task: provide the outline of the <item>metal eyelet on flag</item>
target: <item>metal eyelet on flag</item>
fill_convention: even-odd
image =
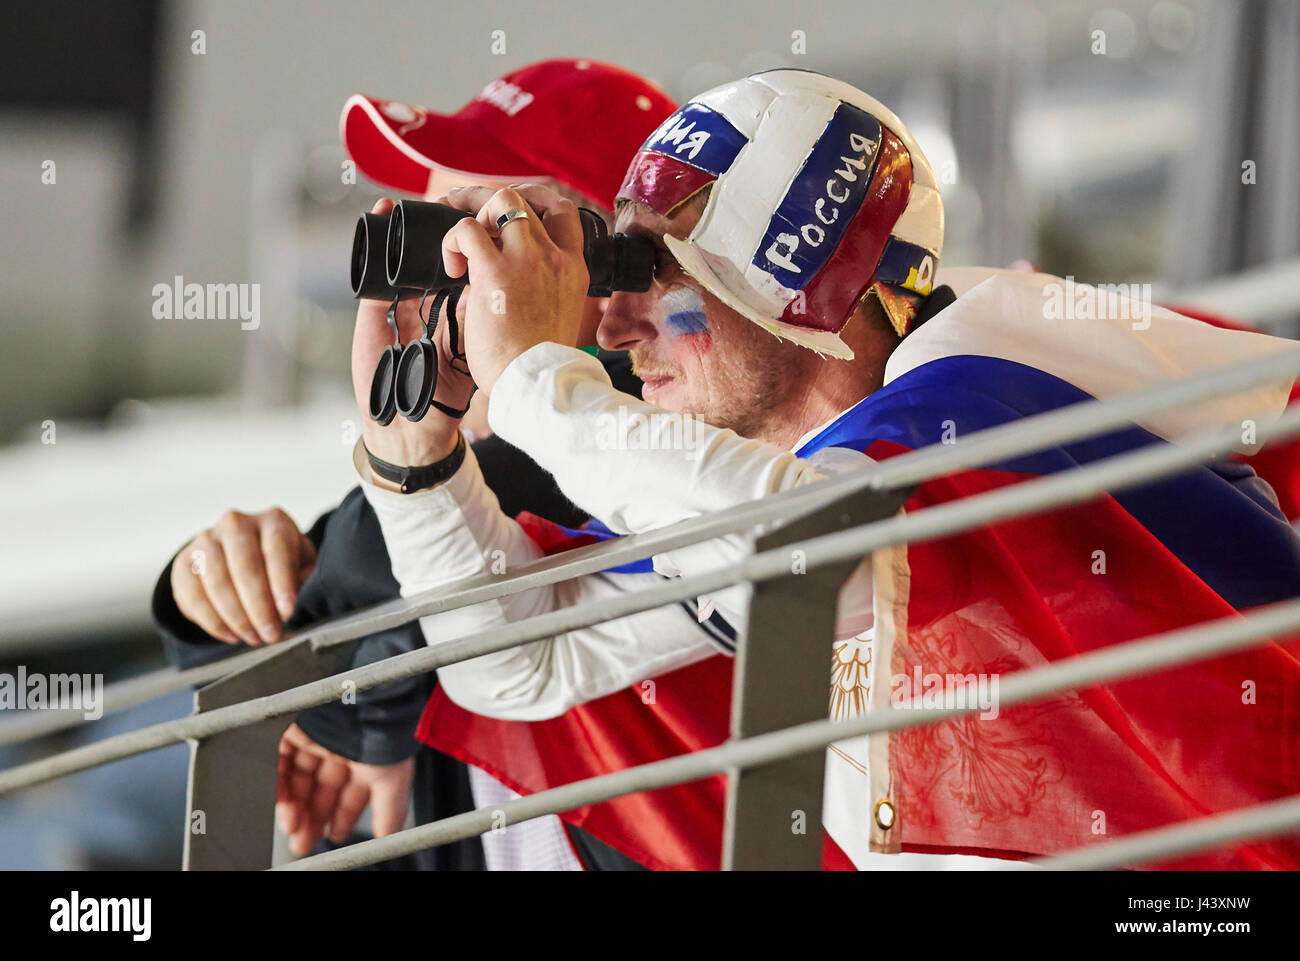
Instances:
[[[883,830],[889,830],[894,825],[896,816],[894,807],[890,801],[886,798],[882,798],[875,804],[874,815],[875,821],[878,827]]]

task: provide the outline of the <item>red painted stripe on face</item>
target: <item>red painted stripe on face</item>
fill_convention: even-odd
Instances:
[[[868,191],[840,243],[824,267],[803,289],[803,313],[796,312],[801,298],[795,297],[783,310],[782,321],[796,327],[838,333],[845,325],[852,311],[873,280],[875,270],[894,225],[906,207],[912,183],[912,167],[908,151],[894,134],[882,128],[882,141]]]

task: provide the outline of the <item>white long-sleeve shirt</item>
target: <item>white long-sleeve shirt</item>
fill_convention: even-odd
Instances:
[[[495,433],[526,451],[555,477],[565,495],[618,533],[649,531],[823,478],[812,462],[734,433],[672,414],[615,390],[598,360],[580,351],[548,343],[533,347],[504,370],[493,391],[488,417]],[[731,649],[726,629],[743,632],[750,588],[738,585],[711,597],[717,616],[700,621],[696,604],[664,607],[441,668],[438,679],[449,697],[468,710],[505,719],[536,720],[556,716],[573,706]],[[438,488],[405,495],[374,486],[363,458],[357,459],[367,495],[381,523],[397,580],[404,595],[435,588],[479,573],[509,571],[542,555],[516,522],[503,515],[471,452],[456,475]],[[599,573],[421,620],[430,645],[540,613],[661,583],[663,578],[718,569],[738,560],[748,549],[744,535],[733,535],[654,557],[654,574]],[[856,593],[870,616],[870,592],[868,583]],[[861,455],[846,455],[851,463],[866,463]]]

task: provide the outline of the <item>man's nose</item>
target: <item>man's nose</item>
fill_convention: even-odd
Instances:
[[[627,351],[644,344],[654,338],[657,332],[654,324],[650,319],[657,305],[657,296],[651,291],[640,293],[617,291],[612,294],[597,332],[597,343],[604,349],[614,351]]]

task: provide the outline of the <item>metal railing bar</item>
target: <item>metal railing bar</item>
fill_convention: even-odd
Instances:
[[[947,473],[1009,459],[1053,445],[1082,439],[1128,424],[1142,416],[1206,396],[1218,396],[1300,373],[1299,350],[1227,366],[1189,378],[1176,379],[1109,399],[1089,401],[970,434],[953,444],[924,448],[864,469],[652,531],[539,559],[506,576],[478,575],[444,587],[381,603],[298,631],[279,643],[307,639],[319,650],[411,622],[421,616],[449,611],[521,591],[549,585],[747,529],[822,505],[865,488],[883,489],[917,483]],[[165,670],[108,686],[105,692],[105,714],[194,685],[206,683],[255,663],[263,651],[260,647],[190,671]],[[82,723],[76,715],[0,720],[0,745],[15,743]]]
[[[1154,297],[1157,302],[1172,304],[1174,310],[1183,305],[1213,311],[1265,330],[1298,318],[1295,291],[1300,285],[1300,258],[1295,258],[1216,277],[1197,286],[1169,292],[1157,286]]]
[[[519,569],[510,578],[480,574],[451,585],[402,598],[399,605],[374,617],[339,627],[320,625],[308,632],[318,648],[406,623],[415,618],[457,609],[540,587],[755,527],[801,511],[822,507],[836,499],[868,488],[882,490],[915,484],[953,472],[1010,459],[1054,445],[1081,439],[1132,423],[1135,418],[1206,396],[1218,396],[1300,373],[1300,349],[1228,366],[1195,377],[1176,379],[1110,399],[1090,401],[976,432],[950,445],[932,445],[856,471],[660,529],[542,559]]]
[[[1104,870],[1150,863],[1199,852],[1231,842],[1274,837],[1300,830],[1300,797],[1290,797],[1239,810],[1147,831],[1127,837],[1072,850],[1059,855],[1028,861],[1027,866],[1049,870]]]
[[[910,514],[895,517],[752,555],[733,567],[675,579],[638,592],[553,611],[366,665],[275,694],[127,733],[0,772],[0,793],[196,737],[201,737],[316,706],[338,697],[346,681],[357,691],[431,671],[442,666],[714,592],[744,582],[754,583],[789,576],[792,551],[803,550],[807,570],[859,558],[883,546],[936,538],[1092,498],[1102,491],[1134,486],[1175,473],[1235,447],[1240,435],[1236,428],[1200,434],[1182,444],[1154,445],[1063,473],[1032,480]],[[1300,433],[1300,409],[1287,410],[1274,424],[1260,430],[1261,439],[1279,439]]]
[[[258,647],[227,659],[183,670],[164,668],[112,683],[104,687],[101,716],[117,712],[184,689],[205,684],[274,655],[275,651],[267,647]],[[87,723],[81,711],[73,710],[28,711],[0,721],[0,747],[42,737]]]
[[[545,790],[520,799],[459,815],[287,864],[278,870],[340,870],[358,867],[484,833],[493,827],[563,812],[633,792],[687,783],[733,768],[745,768],[815,751],[841,739],[901,730],[983,710],[977,704],[963,707],[872,711],[853,719],[816,721]],[[1300,598],[1259,608],[1246,617],[1234,616],[1125,643],[999,678],[998,709],[1099,683],[1117,681],[1259,646],[1300,627]]]

